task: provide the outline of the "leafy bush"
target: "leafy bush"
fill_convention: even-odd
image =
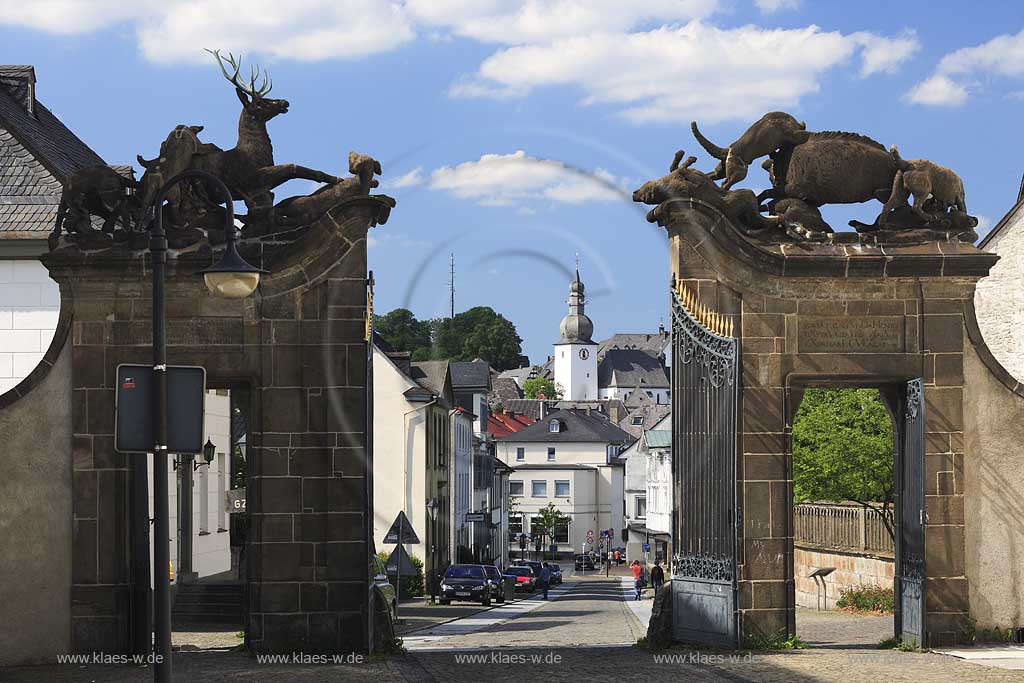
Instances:
[[[756,630],[746,630],[742,640],[742,646],[747,650],[784,650],[807,649],[809,645],[796,634],[788,634],[784,630],[768,635],[762,633]]]
[[[841,589],[841,595],[837,603],[837,607],[859,612],[875,612],[892,613],[894,609],[894,592],[892,588],[886,588],[876,585],[845,588]]]
[[[415,575],[407,575],[403,574],[401,578],[401,584],[398,588],[398,595],[399,599],[404,599],[414,597],[422,597],[425,593],[424,586],[423,565],[423,561],[415,555],[410,555],[410,559],[416,570]],[[378,553],[378,557],[386,566],[389,556],[389,552],[383,551]],[[388,578],[389,582],[395,585],[397,576],[388,574]]]

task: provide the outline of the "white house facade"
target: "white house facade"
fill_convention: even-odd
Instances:
[[[553,539],[546,539],[556,553],[566,556],[584,549],[589,531],[599,538],[601,530],[612,529],[619,538],[623,527],[624,473],[618,454],[631,437],[601,413],[570,409],[553,412],[543,420],[515,433],[499,438],[496,442],[498,458],[512,469],[509,478],[509,495],[515,502],[517,513],[509,518],[509,537],[512,542],[519,533],[533,534],[541,529],[536,516],[550,504],[567,516],[567,522],[556,527]],[[513,545],[512,554],[515,558],[517,546]]]
[[[982,249],[999,254],[1000,259],[992,268],[989,275],[978,282],[975,292],[975,301],[978,324],[988,347],[1002,366],[1018,380],[1024,378],[1024,185],[1016,203],[979,244]]]

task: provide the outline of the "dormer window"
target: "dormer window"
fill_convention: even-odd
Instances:
[[[630,423],[634,426],[643,426],[644,419],[642,416],[633,416]]]
[[[552,419],[549,423],[549,433],[559,433],[561,430],[561,422],[557,419]]]

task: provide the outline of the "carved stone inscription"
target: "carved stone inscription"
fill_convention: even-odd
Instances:
[[[867,352],[892,353],[904,351],[904,317],[897,316],[800,316],[798,323],[798,350],[802,353],[834,353]]]

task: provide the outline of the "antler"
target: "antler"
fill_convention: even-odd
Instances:
[[[242,83],[239,78],[242,54],[236,59],[230,51],[227,59],[222,57],[219,50],[206,49],[206,51],[215,57],[224,77],[238,89],[255,98],[264,97],[272,90],[272,81],[268,76],[267,71],[262,73],[263,79],[258,89],[255,82],[260,78],[261,73],[258,67],[251,66],[249,84]],[[233,73],[229,74],[225,66],[225,62],[233,69]]]

